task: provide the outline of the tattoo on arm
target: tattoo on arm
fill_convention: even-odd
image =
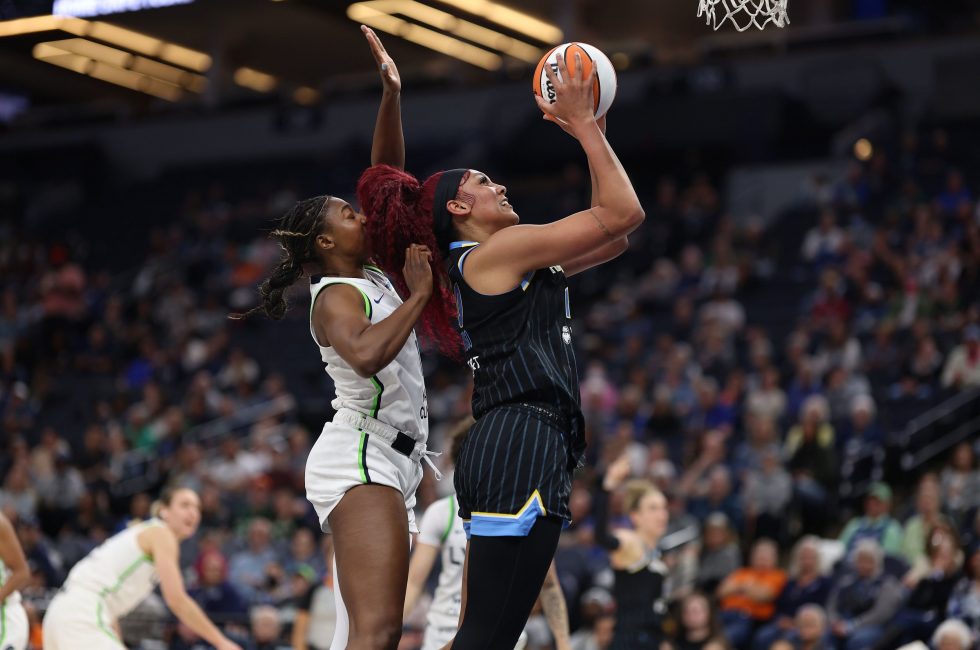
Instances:
[[[569,620],[564,596],[559,585],[546,583],[540,594],[542,609],[551,630],[556,640],[558,648],[566,647],[569,640]]]
[[[598,226],[603,232],[607,238],[611,240],[616,238],[614,236],[594,211],[591,207],[589,210],[596,222]]]

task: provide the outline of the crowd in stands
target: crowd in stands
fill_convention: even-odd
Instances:
[[[664,649],[887,650],[917,641],[941,650],[967,650],[980,640],[980,480],[977,439],[968,439],[909,475],[879,470],[855,494],[841,495],[844,468],[892,443],[897,424],[950,396],[980,387],[980,211],[977,170],[959,170],[955,148],[939,132],[908,138],[899,149],[851,166],[841,178],[816,178],[800,199],[798,237],[786,236],[785,223],[730,218],[710,176],[662,177],[644,203],[648,218],[623,258],[579,281],[574,309],[590,455],[570,498],[574,522],[562,537],[556,562],[572,619],[574,650],[608,649],[616,619],[607,557],[592,539],[591,494],[595,473],[626,453],[634,476],[651,479],[668,497],[671,518],[660,552],[670,571]],[[148,517],[153,494],[166,482],[192,487],[202,496],[202,528],[181,554],[191,595],[249,649],[328,647],[334,618],[329,545],[304,497],[303,472],[307,452],[329,410],[330,386],[306,332],[301,286],[287,322],[231,321],[226,316],[255,302],[254,287],[279,254],[263,233],[268,221],[300,196],[287,184],[262,195],[225,196],[220,189],[189,193],[169,225],[152,229],[141,266],[120,280],[74,245],[31,234],[14,222],[0,224],[0,507],[14,522],[34,575],[25,597],[34,618],[34,645],[45,604],[77,559],[130,521]],[[445,360],[427,360],[433,447],[440,450],[444,431],[468,413],[468,373]],[[152,598],[124,622],[124,635],[145,648],[199,649],[206,647]],[[402,648],[418,648],[424,603],[407,619]],[[428,474],[420,490],[420,509],[451,488],[451,477],[437,484]],[[551,648],[546,626],[532,617],[529,647]],[[614,525],[626,525],[620,502],[613,497]]]

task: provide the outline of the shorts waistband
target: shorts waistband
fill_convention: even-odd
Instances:
[[[388,424],[360,412],[345,407],[338,410],[332,421],[345,424],[374,435],[389,444],[394,450],[416,462],[424,462],[429,465],[438,480],[442,479],[442,474],[434,464],[430,457],[438,457],[442,453],[429,451],[425,442],[417,441],[411,436]]]

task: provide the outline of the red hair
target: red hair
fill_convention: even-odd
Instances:
[[[452,321],[456,316],[456,305],[445,268],[443,255],[434,232],[432,210],[436,188],[442,172],[434,174],[421,184],[412,174],[384,164],[372,166],[363,172],[357,185],[357,197],[362,210],[367,217],[367,228],[375,261],[391,278],[403,296],[409,293],[402,271],[405,260],[405,250],[413,243],[426,245],[431,250],[434,270],[434,293],[421,314],[418,328],[424,340],[435,344],[442,354],[455,359],[461,358],[462,341]]]

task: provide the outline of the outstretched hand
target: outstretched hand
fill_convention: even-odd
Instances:
[[[631,475],[631,463],[628,454],[623,454],[608,466],[603,482],[603,486],[608,492],[617,489]]]
[[[361,25],[361,29],[369,43],[373,55],[379,67],[380,74],[383,82],[385,91],[397,94],[400,93],[401,87],[400,75],[392,58],[387,52],[374,30],[365,25]]]

